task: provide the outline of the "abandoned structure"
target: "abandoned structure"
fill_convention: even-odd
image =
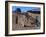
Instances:
[[[13,28],[11,29],[16,30],[22,30],[26,29],[24,30],[31,29],[35,29],[36,27],[37,26],[37,28],[40,24],[40,14],[36,14],[29,12],[24,13],[16,12],[17,13],[12,13],[12,22]],[[37,25],[36,25],[36,24],[37,24]]]

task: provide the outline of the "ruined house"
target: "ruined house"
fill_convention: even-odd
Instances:
[[[20,30],[21,29],[23,29],[21,27],[29,27],[33,29],[35,28],[36,22],[36,17],[38,16],[39,18],[40,14],[36,14],[28,12],[29,13],[23,13],[17,12],[19,13],[12,13],[12,20],[13,28],[14,30],[16,26],[17,27],[18,27],[18,30],[20,26]],[[17,28],[15,29],[17,30]],[[14,26],[15,26],[15,27],[14,27]]]

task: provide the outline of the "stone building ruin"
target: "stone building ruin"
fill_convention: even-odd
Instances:
[[[13,30],[18,30],[31,29],[35,29],[36,23],[36,16],[38,16],[39,18],[40,14],[34,14],[29,12],[27,13],[23,13],[17,12],[19,13],[12,13],[12,20]],[[24,28],[27,27],[29,28]],[[40,23],[40,20],[39,21]],[[18,27],[18,28],[17,29],[17,27]]]

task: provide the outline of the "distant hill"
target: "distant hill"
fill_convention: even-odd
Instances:
[[[23,12],[24,14],[29,12],[32,13],[36,14],[40,14],[40,11],[26,11],[28,12]],[[16,11],[12,11],[14,13],[18,13]],[[20,13],[22,13],[21,11]]]
[[[40,11],[32,11],[30,10],[26,12],[28,12],[38,14],[40,14]]]

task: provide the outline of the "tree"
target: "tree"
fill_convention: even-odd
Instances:
[[[21,12],[21,9],[19,8],[17,8],[15,12]]]

